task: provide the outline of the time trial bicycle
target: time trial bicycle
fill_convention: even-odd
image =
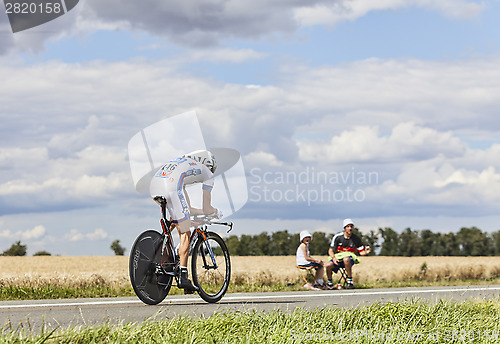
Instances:
[[[153,200],[160,205],[162,216],[160,220],[162,234],[155,230],[147,230],[139,235],[132,246],[129,261],[129,273],[131,283],[136,294],[141,301],[149,305],[156,305],[165,299],[169,292],[174,280],[178,283],[180,275],[179,259],[172,236],[173,223],[166,218],[166,198],[157,195]],[[210,225],[223,225],[228,227],[228,232],[232,230],[233,224],[229,222],[218,222],[212,217],[205,215],[192,216],[191,224],[193,229],[190,240],[191,269],[192,281],[202,299],[210,303],[218,302],[225,294],[229,286],[231,271],[230,256],[226,244],[217,233],[207,230]]]

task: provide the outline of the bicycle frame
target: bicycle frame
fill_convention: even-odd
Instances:
[[[163,273],[177,277],[176,268],[178,267],[179,263],[178,257],[175,253],[175,249],[173,245],[173,240],[171,232],[172,221],[167,220],[166,213],[166,199],[161,196],[154,197],[154,201],[160,205],[162,217],[161,216],[160,222],[162,230],[162,237],[164,238],[161,250],[162,259],[161,262],[161,269]],[[165,271],[163,264],[163,257],[167,249],[167,247],[173,257],[173,271]],[[169,238],[166,241],[165,238]]]
[[[168,237],[168,240],[163,240],[162,251],[162,257],[168,244],[174,258],[174,267],[178,267],[179,260],[174,248],[171,228],[172,228],[173,221],[167,220],[166,213],[166,199],[161,196],[157,196],[153,200],[160,205],[162,217],[160,221],[164,237]],[[202,221],[192,221],[195,225],[190,237],[190,253],[191,250],[199,239],[203,240],[205,248],[208,251],[212,261],[212,265],[208,265],[203,255],[204,268],[209,269],[216,269],[218,268],[214,254],[210,245],[206,244],[208,226]],[[227,226],[229,227],[227,234],[231,231],[234,223],[228,222],[212,222],[209,224],[217,224]],[[175,271],[171,272],[163,271],[167,274],[178,277]]]

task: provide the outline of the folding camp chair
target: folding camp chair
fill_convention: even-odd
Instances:
[[[340,260],[345,258],[346,257],[352,257],[354,264],[358,264],[361,262],[360,261],[359,257],[354,254],[350,252],[343,252],[335,254],[335,257]],[[347,285],[347,274],[345,270],[345,267],[340,267],[339,266],[338,271],[340,273],[340,277],[337,284],[340,284],[344,289]]]
[[[338,284],[339,284],[343,287],[341,288],[345,288],[347,284],[347,274],[344,267],[339,267],[338,273],[340,274],[340,277],[337,283]]]
[[[305,283],[304,287],[309,289],[316,290],[321,290],[318,288],[314,287],[314,283],[312,283],[308,282],[307,278],[311,275],[313,282],[315,278],[315,274],[314,270],[317,268],[313,267],[309,267],[297,266],[296,267],[299,272]]]
[[[309,283],[307,279],[310,275],[311,276],[314,282],[314,267],[308,267],[296,266],[299,273],[303,279],[306,284]]]

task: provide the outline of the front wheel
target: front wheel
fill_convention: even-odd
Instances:
[[[161,263],[161,251],[164,237],[155,230],[148,230],[139,235],[132,247],[129,260],[129,270],[130,280],[134,290],[139,299],[143,302],[150,305],[155,305],[163,301],[169,292],[172,282],[172,275],[159,274],[157,270]]]
[[[218,302],[226,292],[229,286],[231,271],[229,252],[222,238],[214,232],[207,232],[206,241],[200,236],[194,246],[192,253],[192,276],[194,285],[199,288],[198,292],[201,298],[207,302],[212,303]]]

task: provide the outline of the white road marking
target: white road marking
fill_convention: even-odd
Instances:
[[[373,295],[417,294],[432,293],[466,292],[477,291],[489,291],[500,290],[500,286],[492,287],[469,287],[448,289],[396,290],[372,291],[357,291],[351,292],[325,291],[299,294],[261,295],[227,296],[222,299],[222,301],[246,301],[251,302],[256,300],[277,299],[291,299],[304,298],[327,297],[335,297]],[[142,302],[138,299],[134,300],[116,300],[96,301],[84,302],[50,303],[16,304],[4,305],[0,305],[0,309],[37,308],[64,307],[94,306],[128,304],[141,304]],[[173,298],[169,299],[167,298],[161,305],[166,305],[184,302],[200,301],[204,303],[200,298]]]

